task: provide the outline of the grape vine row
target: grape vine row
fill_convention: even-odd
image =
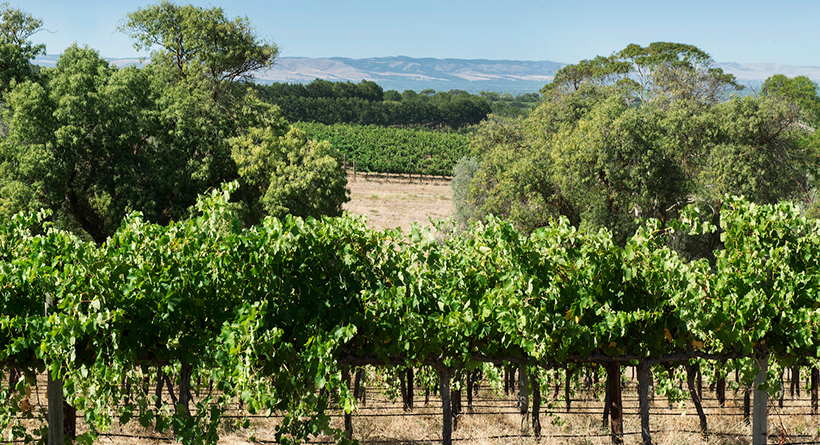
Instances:
[[[310,139],[330,141],[332,145],[349,159],[355,161],[357,171],[402,174],[419,174],[443,176],[452,176],[455,164],[468,152],[470,140],[468,136],[459,133],[414,129],[390,128],[373,125],[366,126],[347,124],[335,124],[331,125],[301,122],[294,125],[306,132]]]
[[[324,432],[346,443],[344,432],[330,429],[327,407],[336,403],[348,412],[356,408],[349,382],[351,369],[364,365],[428,368],[438,373],[445,421],[444,440],[448,443],[449,383],[480,363],[513,364],[536,381],[540,369],[567,370],[577,364],[598,363],[620,381],[620,365],[637,365],[640,388],[651,368],[683,363],[688,378],[697,366],[713,366],[716,374],[737,367],[750,385],[757,373],[754,362],[769,357],[769,376],[762,388],[775,389],[777,370],[797,364],[816,366],[820,317],[820,225],[802,217],[793,205],[756,206],[738,198],[728,200],[720,222],[724,247],[712,267],[706,260],[685,262],[666,245],[673,231],[701,232],[719,229],[702,225],[692,212],[670,225],[648,222],[621,249],[607,231],[583,232],[559,220],[525,238],[503,221],[491,219],[444,241],[427,229],[416,228],[406,237],[398,231],[371,231],[357,217],[267,220],[262,225],[243,230],[228,201],[233,184],[200,199],[198,217],[166,226],[150,224],[134,213],[101,248],[44,224],[45,215],[20,215],[0,227],[0,363],[24,373],[7,391],[11,401],[0,408],[0,422],[11,440],[36,438],[20,424],[27,388],[35,373],[45,371],[64,382],[66,400],[81,410],[90,429],[81,438],[89,443],[116,420],[172,429],[183,443],[215,443],[222,414],[230,401],[241,400],[249,413],[283,413],[276,440],[296,444]],[[156,406],[144,383],[149,374],[179,381],[174,412]],[[48,317],[42,311],[46,295],[55,300]],[[665,386],[663,372],[655,371],[659,389]]]

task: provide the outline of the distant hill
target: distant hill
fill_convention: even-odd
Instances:
[[[437,91],[462,90],[474,93],[484,90],[488,91],[518,93],[535,92],[551,81],[555,73],[568,64],[549,61],[532,61],[414,58],[401,56],[376,58],[354,59],[337,57],[329,58],[280,57],[276,60],[274,67],[257,75],[257,81],[268,83],[275,82],[306,83],[318,78],[327,80],[359,82],[364,79],[376,82],[385,90],[393,89],[399,91],[433,89]],[[798,66],[769,63],[728,63],[716,63],[716,67],[735,75],[741,83],[757,89],[765,79],[775,74],[784,74],[789,77],[804,75],[820,84],[820,66]],[[35,62],[44,66],[54,66],[59,56],[49,55],[37,58]],[[140,63],[138,59],[110,59],[112,63],[122,66]]]

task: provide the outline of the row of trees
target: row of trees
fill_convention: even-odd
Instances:
[[[600,57],[564,67],[542,91],[544,100],[528,117],[515,120],[492,118],[479,125],[470,155],[457,166],[453,186],[457,216],[462,222],[480,220],[491,214],[502,216],[526,233],[560,216],[583,228],[610,228],[619,244],[634,233],[640,219],[655,218],[663,222],[676,218],[687,204],[696,204],[707,221],[716,221],[727,195],[742,195],[758,203],[773,203],[783,200],[796,200],[812,208],[818,167],[818,144],[813,128],[818,122],[816,85],[804,78],[790,79],[778,75],[766,81],[760,96],[729,97],[741,87],[732,76],[714,68],[708,54],[690,45],[657,42],[645,47],[633,45],[609,57]],[[697,256],[710,255],[720,239],[704,237],[691,245],[679,246]]]
[[[484,98],[461,91],[439,92],[428,90],[417,93],[409,89],[401,94],[394,90],[384,92],[380,86],[371,81],[363,80],[357,84],[349,82],[334,82],[318,79],[306,84],[275,83],[256,87],[260,97],[280,107],[286,120],[328,124],[347,123],[365,125],[459,129],[477,124],[487,117],[491,110],[489,103]]]
[[[535,108],[541,103],[541,95],[537,93],[524,93],[515,96],[509,93],[502,93],[483,91],[479,94],[489,101],[492,110],[492,114],[497,117],[526,117]]]
[[[128,212],[139,209],[148,220],[164,224],[187,217],[198,195],[227,181],[240,180],[236,206],[241,206],[247,223],[258,222],[264,215],[283,216],[287,214],[310,216],[339,215],[348,194],[340,157],[327,142],[309,141],[304,133],[290,126],[276,107],[260,99],[249,83],[253,71],[271,65],[279,51],[275,45],[258,37],[247,18],[228,19],[219,8],[206,9],[164,2],[129,13],[119,29],[134,38],[136,49],[151,49],[150,62],[144,68],[112,66],[93,49],[73,45],[62,54],[55,68],[38,69],[31,60],[45,49],[28,40],[43,24],[26,13],[3,6],[0,30],[0,65],[16,67],[2,70],[2,105],[3,138],[0,144],[0,216],[7,218],[20,210],[49,208],[62,227],[79,230],[100,244],[114,232]]]

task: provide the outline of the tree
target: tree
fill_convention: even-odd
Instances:
[[[568,65],[557,72],[553,81],[542,89],[542,94],[569,93],[579,90],[582,85],[607,86],[616,86],[628,100],[634,97],[643,102],[651,100],[695,100],[713,104],[726,99],[731,91],[742,89],[733,76],[713,67],[714,62],[707,53],[692,45],[667,42],[655,42],[645,47],[633,43],[608,57],[598,56],[591,60],[584,60],[574,65]]]
[[[383,100],[386,101],[401,102],[402,98],[402,94],[395,90],[389,90],[385,92],[384,93]]]
[[[119,69],[105,61],[95,50],[72,46],[62,55],[56,67],[43,70],[41,82],[25,81],[14,86],[7,96],[9,105],[4,116],[10,131],[0,150],[0,171],[7,173],[0,184],[0,212],[7,215],[23,208],[50,207],[63,226],[83,232],[100,245],[117,229],[126,214],[137,209],[150,221],[162,224],[187,217],[199,194],[241,177],[234,157],[232,141],[262,133],[287,135],[290,127],[275,107],[260,100],[242,80],[250,73],[244,70],[261,64],[261,58],[242,60],[235,54],[272,55],[270,44],[263,44],[258,49],[245,38],[228,39],[218,30],[225,30],[229,36],[247,36],[247,20],[226,21],[218,9],[206,10],[163,3],[129,15],[128,26],[141,30],[141,42],[165,42],[168,46],[154,52],[151,62],[141,69],[134,67]],[[295,154],[281,157],[288,168],[277,165],[278,171],[286,171],[293,178],[312,175],[309,185],[344,183],[344,172],[328,165],[336,159],[315,155]],[[312,150],[320,145],[293,136],[276,148],[281,152]],[[305,196],[323,196],[322,208],[329,208],[326,201],[345,202],[346,193],[335,187],[317,192],[302,191]],[[239,190],[247,209],[257,209],[260,195],[248,181],[246,190]],[[301,206],[289,206],[289,210],[302,217],[317,214],[307,201]],[[215,55],[216,43],[234,45]],[[253,153],[265,159],[272,157],[262,149]],[[324,146],[314,151],[328,153],[331,149]],[[280,181],[277,186],[292,187]],[[178,40],[170,34],[174,28]]]
[[[45,54],[45,45],[41,44],[35,45],[28,39],[42,28],[42,21],[18,9],[10,8],[8,2],[0,3],[0,95],[8,90],[12,81],[17,82],[32,79],[37,75],[37,67],[30,62],[38,55]]]
[[[221,8],[204,9],[191,5],[179,6],[166,0],[161,3],[143,8],[128,14],[119,29],[137,41],[133,44],[137,50],[159,47],[151,52],[151,63],[173,69],[179,77],[185,78],[194,75],[203,75],[215,82],[231,82],[251,79],[254,71],[271,66],[278,53],[276,45],[258,38],[254,29],[247,17],[228,20]]]
[[[817,84],[805,76],[797,76],[793,78],[789,78],[782,74],[777,74],[766,79],[763,84],[761,90],[761,95],[768,97],[779,98],[799,108],[801,120],[807,125],[817,128],[820,123],[820,97],[817,93]]]
[[[692,45],[668,42],[653,42],[645,48],[633,43],[616,54],[619,59],[631,63],[633,67],[631,72],[635,74],[640,87],[639,94],[642,100],[654,98],[697,100],[712,104],[726,99],[729,92],[744,88],[737,83],[733,75],[724,73],[721,68],[713,68],[714,62],[709,54]]]
[[[243,135],[232,139],[231,143],[234,148],[232,154],[245,188],[259,198],[246,200],[254,204],[250,210],[251,219],[256,220],[263,215],[281,217],[290,214],[319,218],[323,215],[340,216],[342,212],[341,204],[349,200],[344,170],[338,154],[327,141],[309,141],[303,131],[292,127],[283,135],[280,127],[269,126],[265,128],[255,128]]]
[[[578,64],[568,65],[559,70],[554,77],[553,81],[545,87],[543,91],[559,90],[562,89],[568,92],[577,91],[582,85],[587,83],[599,86],[611,85],[618,80],[623,78],[631,72],[632,66],[629,62],[618,60],[614,55],[609,57],[598,56],[591,60],[582,60]]]
[[[544,89],[544,101],[522,121],[488,120],[477,130],[472,149],[481,166],[470,173],[471,216],[476,220],[488,214],[502,215],[526,233],[561,215],[573,224],[593,229],[608,228],[620,244],[635,232],[639,219],[654,218],[664,222],[676,217],[686,204],[695,203],[705,210],[704,215],[715,223],[726,195],[744,195],[753,202],[769,203],[790,199],[805,200],[818,166],[815,152],[802,142],[797,114],[783,101],[765,97],[721,101],[718,92],[733,88],[733,80],[706,68],[709,62],[706,54],[689,45],[653,44],[649,48],[631,47],[615,56],[615,60],[628,59],[634,70],[641,71],[632,78],[610,79],[603,57],[555,78],[565,83]],[[712,251],[715,245],[706,250],[691,245],[692,252]],[[630,100],[631,94],[644,95],[638,103]],[[674,72],[683,83],[672,82]],[[631,90],[625,79],[639,86]],[[703,241],[715,244],[716,238]]]
[[[151,221],[163,223],[184,217],[198,194],[235,175],[235,168],[230,167],[230,151],[221,143],[219,133],[230,129],[212,102],[210,92],[191,85],[162,84],[162,76],[150,69],[127,68],[120,70],[106,62],[96,51],[74,45],[65,51],[55,68],[43,71],[43,85],[29,81],[18,85],[7,95],[9,107],[6,119],[10,129],[6,147],[7,162],[16,167],[15,179],[26,186],[39,205],[53,209],[57,214],[70,217],[67,225],[81,229],[98,243],[102,243],[116,229],[127,212],[141,209]]]

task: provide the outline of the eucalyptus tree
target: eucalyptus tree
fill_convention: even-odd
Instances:
[[[42,29],[42,20],[36,18],[30,14],[19,9],[11,8],[7,2],[2,2],[0,6],[0,93],[5,93],[9,88],[12,81],[19,82],[34,78],[38,71],[32,60],[37,56],[45,53],[45,44],[33,44],[30,38]]]
[[[797,76],[793,78],[789,78],[782,74],[776,74],[766,79],[762,86],[760,94],[763,96],[780,98],[790,104],[799,108],[801,120],[806,124],[815,128],[820,124],[820,97],[817,92],[817,83],[804,76]]]
[[[129,13],[120,28],[134,38],[137,49],[150,49],[150,62],[143,68],[129,67],[120,69],[107,62],[93,49],[74,45],[65,51],[55,68],[43,69],[40,82],[27,81],[16,84],[7,95],[8,105],[4,118],[10,127],[0,155],[3,170],[8,172],[0,199],[0,213],[8,215],[23,208],[50,207],[64,227],[73,228],[101,244],[119,227],[125,215],[137,209],[150,221],[162,224],[187,217],[198,195],[225,182],[240,179],[239,205],[247,209],[248,222],[259,221],[257,198],[268,192],[269,184],[255,179],[246,181],[236,161],[237,140],[257,134],[274,134],[285,139],[291,128],[276,108],[258,99],[247,83],[254,71],[271,65],[278,51],[275,45],[257,37],[247,18],[229,20],[219,8],[206,9],[164,2]],[[307,195],[324,194],[338,206],[347,199],[343,169],[331,147],[311,151],[309,156],[325,168],[310,172],[315,164],[303,161],[305,154],[280,156],[289,169],[324,177],[308,183],[317,186],[332,182],[332,191],[295,189],[289,184],[276,183],[285,188],[272,195],[286,201],[298,192],[302,206],[284,206],[290,212],[306,216],[316,214]],[[276,150],[310,151],[306,138],[291,137]],[[262,145],[252,152],[258,157],[270,157],[271,144]]]
[[[798,114],[783,102],[765,97],[728,100],[728,93],[739,88],[734,77],[712,67],[708,54],[691,45],[657,42],[643,48],[634,44],[608,57],[600,57],[563,68],[555,77],[555,82],[541,90],[545,100],[522,121],[486,121],[476,133],[472,154],[482,163],[470,178],[469,206],[465,207],[475,220],[491,213],[507,218],[523,231],[530,231],[561,215],[577,226],[611,229],[616,243],[622,243],[635,232],[640,220],[654,218],[664,222],[674,218],[688,204],[698,204],[715,224],[726,194],[744,195],[756,203],[771,203],[786,199],[803,199],[817,164],[814,152],[799,142]],[[712,237],[701,247],[686,246],[698,256],[715,248],[720,238]]]
[[[542,89],[543,94],[554,92],[573,93],[583,85],[606,86],[618,85],[621,92],[642,102],[661,99],[672,100],[696,100],[712,104],[725,100],[732,91],[743,89],[733,76],[714,66],[714,62],[709,54],[692,45],[668,42],[654,42],[645,47],[632,43],[622,50],[606,57],[598,56],[591,60],[583,60],[576,64],[567,65],[556,73],[553,81]]]

